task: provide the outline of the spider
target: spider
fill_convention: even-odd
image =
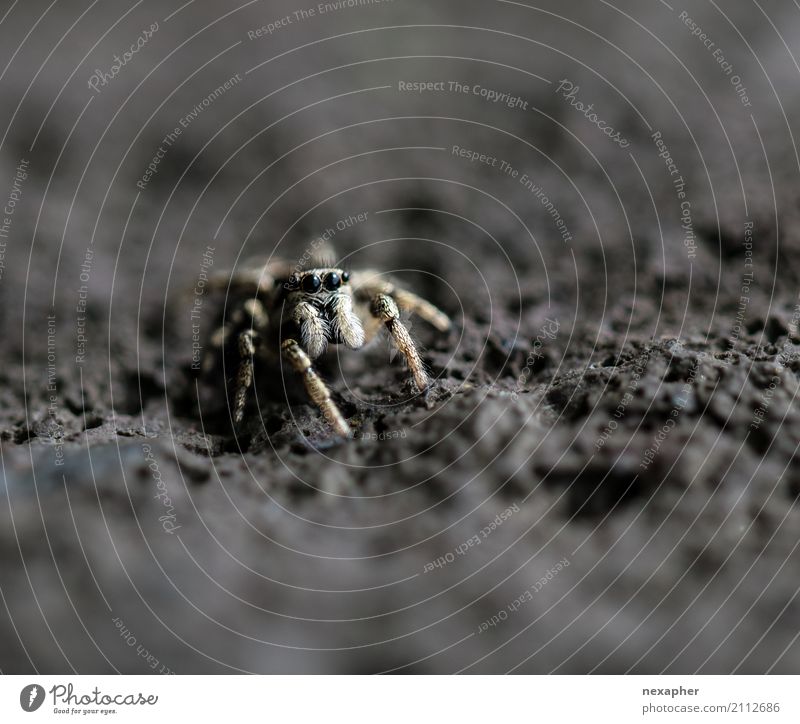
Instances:
[[[424,393],[431,387],[431,381],[419,352],[400,316],[401,309],[416,314],[442,333],[451,329],[451,321],[443,312],[419,296],[398,286],[376,271],[370,270],[352,272],[314,260],[315,268],[301,269],[284,259],[273,259],[265,263],[251,261],[235,273],[215,273],[209,282],[212,289],[229,291],[237,301],[226,321],[211,336],[211,349],[225,351],[235,347],[238,364],[233,393],[233,421],[237,425],[243,421],[249,391],[253,384],[255,363],[260,362],[275,369],[284,361],[301,377],[308,396],[337,434],[347,438],[352,436],[351,428],[332,398],[329,389],[312,364],[331,345],[344,345],[356,351],[373,340],[384,327],[407,363],[417,392]],[[206,355],[204,370],[213,366],[213,357]]]

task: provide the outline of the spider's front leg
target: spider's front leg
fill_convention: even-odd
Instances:
[[[281,352],[295,371],[301,375],[307,392],[312,401],[320,410],[325,418],[338,434],[344,437],[350,437],[352,433],[350,428],[344,417],[332,399],[329,389],[314,369],[310,358],[295,339],[289,338],[283,341],[281,345]]]
[[[383,321],[397,348],[406,359],[419,392],[425,392],[430,384],[430,378],[425,370],[423,361],[407,329],[400,319],[398,307],[394,299],[387,294],[379,293],[373,299],[370,306],[371,313],[377,318]]]
[[[390,281],[383,279],[379,273],[374,271],[363,271],[353,275],[353,287],[358,298],[369,304],[370,314],[384,323],[394,343],[406,359],[419,392],[425,392],[430,387],[431,381],[425,369],[420,355],[406,327],[400,319],[399,309],[407,310],[420,317],[440,331],[445,332],[451,328],[451,321],[441,310],[417,295],[399,287]]]

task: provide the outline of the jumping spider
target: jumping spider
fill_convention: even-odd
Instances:
[[[230,292],[238,302],[225,322],[211,337],[211,347],[223,351],[234,344],[239,359],[233,394],[233,420],[238,425],[243,419],[249,390],[253,384],[255,361],[277,368],[283,358],[302,378],[307,394],[338,435],[351,437],[351,428],[331,397],[330,391],[313,366],[313,361],[322,355],[329,345],[343,344],[352,349],[360,349],[376,337],[381,328],[385,327],[398,350],[406,358],[417,391],[426,392],[431,383],[420,355],[406,327],[400,319],[400,309],[416,314],[441,332],[449,330],[452,323],[445,314],[427,301],[387,280],[375,271],[347,271],[338,267],[328,266],[298,270],[288,260],[274,259],[266,263],[251,263],[232,274],[215,274],[211,281],[211,288]],[[207,370],[213,366],[213,357],[207,356],[203,366]]]

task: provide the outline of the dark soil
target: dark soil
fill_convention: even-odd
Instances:
[[[327,13],[251,38],[258,29],[299,9],[290,3],[230,4],[198,0],[168,19],[183,2],[140,4],[118,3],[50,5],[36,0],[16,5],[2,23],[2,201],[19,195],[3,250],[0,430],[4,495],[0,496],[0,669],[3,673],[444,672],[611,673],[796,673],[800,662],[798,451],[800,163],[793,131],[800,120],[796,62],[800,15],[792,3],[692,8],[689,13],[732,67],[729,72],[666,2],[539,2],[536,9],[501,2],[400,0]],[[437,384],[426,400],[415,395],[401,360],[384,340],[364,352],[336,352],[319,363],[357,437],[337,439],[288,376],[261,368],[245,426],[234,433],[227,408],[231,364],[210,377],[193,373],[193,334],[205,348],[224,311],[225,295],[193,292],[204,271],[230,270],[256,254],[298,259],[328,227],[347,267],[379,267],[444,309],[456,322],[450,335],[410,320]],[[87,84],[155,22],[159,29],[96,93]],[[480,96],[481,88],[520,97],[515,107]],[[399,89],[402,81],[444,83],[423,93]],[[28,177],[12,186],[23,158]]]

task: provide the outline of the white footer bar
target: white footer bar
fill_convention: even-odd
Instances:
[[[800,722],[800,677],[715,676],[612,676],[598,677],[562,676],[544,677],[516,676],[413,677],[303,676],[263,677],[245,676],[0,676],[0,722],[88,721],[146,721],[237,722],[241,721],[408,724],[415,721],[504,722],[627,722],[642,721],[729,722]]]

